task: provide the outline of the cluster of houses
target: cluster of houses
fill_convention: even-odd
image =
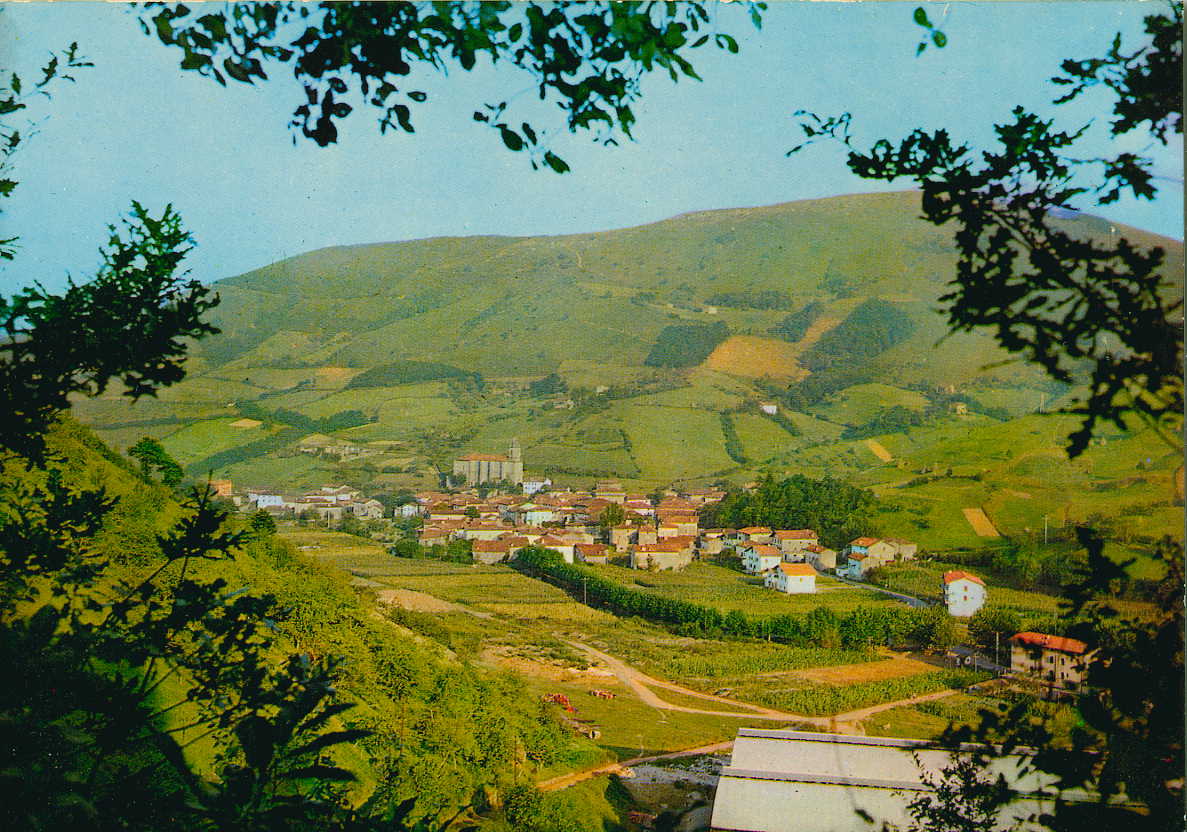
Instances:
[[[245,511],[264,511],[276,516],[285,516],[315,518],[331,524],[340,524],[345,517],[350,516],[363,520],[384,518],[385,506],[379,500],[368,498],[357,489],[346,486],[324,486],[314,491],[299,495],[287,495],[268,489],[249,488],[239,494],[235,491],[232,481],[227,479],[212,479],[209,484],[216,497],[230,501]]]
[[[458,540],[470,540],[474,559],[485,564],[509,559],[521,549],[532,545],[557,551],[565,561],[604,564],[610,556],[628,555],[634,569],[674,569],[683,567],[697,557],[718,553],[727,545],[722,530],[700,530],[699,510],[724,498],[723,490],[703,489],[685,493],[667,492],[655,503],[645,495],[628,493],[617,481],[598,482],[592,490],[541,491],[528,495],[497,495],[481,497],[475,492],[453,493],[424,492],[416,495],[416,501],[397,510],[408,516],[418,514],[425,519],[417,540],[424,547]]]

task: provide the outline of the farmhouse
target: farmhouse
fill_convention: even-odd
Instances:
[[[604,565],[607,561],[609,547],[605,544],[593,543],[577,543],[575,546],[575,553],[577,560],[586,563]]]
[[[634,546],[630,554],[630,566],[634,569],[643,569],[668,570],[685,568],[692,560],[692,554],[691,549],[685,548],[683,542],[676,539],[653,544],[643,544]]]
[[[721,771],[709,827],[720,832],[864,832],[875,828],[862,815],[906,829],[912,823],[907,804],[935,788],[927,783],[939,780],[941,770],[953,763],[953,752],[929,741],[748,728],[740,728],[733,747],[730,765]],[[1025,766],[1020,755],[1003,755],[990,760],[989,776],[1002,775],[1013,797],[998,814],[997,829],[1018,829],[1030,816],[1052,809],[1055,799],[1054,778]],[[1068,789],[1060,797],[1077,802],[1098,799],[1095,795]]]
[[[789,594],[815,593],[816,570],[808,563],[781,563],[765,575],[764,586]]]
[[[542,548],[549,549],[560,554],[566,563],[573,563],[574,559],[574,544],[550,534],[545,534],[538,540],[536,545]]]
[[[492,564],[507,560],[511,552],[510,543],[507,539],[498,539],[492,540],[478,539],[473,542],[471,551],[473,560],[479,563]]]
[[[1033,632],[1022,632],[1011,637],[1010,667],[1012,672],[1041,680],[1052,692],[1077,690],[1083,685],[1086,667],[1093,657],[1084,642],[1074,639]]]
[[[768,544],[754,543],[741,548],[741,556],[743,568],[746,572],[753,574],[761,574],[777,566],[783,559],[782,552],[777,548]]]
[[[831,570],[835,570],[837,565],[837,555],[836,551],[816,544],[810,544],[804,548],[804,556],[807,562],[811,564],[819,571]]]
[[[970,573],[958,570],[951,570],[944,573],[942,580],[943,600],[952,616],[970,617],[985,604],[987,595],[986,587],[982,579]]]
[[[739,541],[744,542],[770,544],[772,537],[772,530],[767,527],[752,526],[743,528],[737,530],[736,534]]]
[[[819,544],[819,535],[811,529],[798,529],[796,530],[776,530],[773,535],[774,545],[778,546],[783,553],[786,560],[804,560],[803,554],[808,546]]]

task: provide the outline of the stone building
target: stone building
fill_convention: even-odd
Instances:
[[[474,453],[466,455],[454,461],[453,474],[464,479],[467,485],[475,485],[503,481],[520,485],[524,481],[523,464],[520,447],[517,439],[513,439],[507,455]]]

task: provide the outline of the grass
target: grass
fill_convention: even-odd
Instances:
[[[741,687],[740,695],[749,693],[751,700],[779,710],[813,716],[831,716],[880,704],[952,688],[962,688],[987,678],[989,674],[960,670],[938,670],[891,679],[864,682],[843,686],[808,684],[778,688]]]

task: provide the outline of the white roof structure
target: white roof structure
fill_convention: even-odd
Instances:
[[[953,760],[952,752],[929,741],[741,728],[734,744],[731,762],[721,773],[713,806],[711,829],[725,832],[869,832],[888,821],[903,827],[909,824],[908,804],[923,792],[933,791],[922,779],[920,767],[934,777]],[[1053,805],[1053,795],[1048,788],[1054,778],[1034,772],[1021,773],[1018,755],[998,757],[990,764],[993,774],[1001,773],[1019,797],[1000,813],[1001,828],[1030,829],[1022,820]],[[875,819],[872,827],[862,814]],[[1064,799],[1078,797],[1065,792]]]

